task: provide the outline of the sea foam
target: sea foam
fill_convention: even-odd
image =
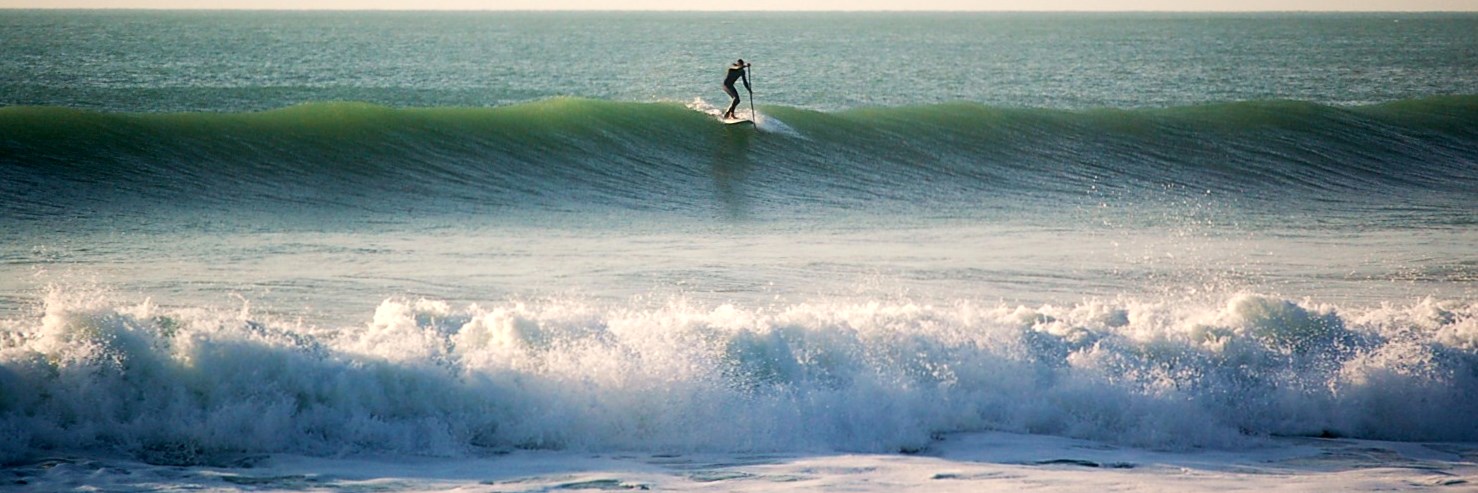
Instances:
[[[1241,446],[1271,435],[1341,436],[1395,440],[1478,440],[1478,304],[1434,300],[1357,310],[1248,293],[1209,300],[1091,300],[1072,305],[1014,306],[970,302],[828,301],[772,306],[708,304],[682,300],[617,304],[564,297],[455,307],[438,300],[389,299],[366,322],[319,328],[246,309],[174,308],[127,302],[94,290],[57,288],[35,306],[0,323],[0,460],[18,460],[55,450],[119,452],[157,463],[203,464],[247,453],[283,452],[324,455],[384,452],[449,456],[512,448],[693,451],[906,451],[924,449],[938,433],[991,430],[1058,435],[1164,449]]]

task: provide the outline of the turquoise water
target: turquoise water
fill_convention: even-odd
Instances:
[[[967,101],[996,106],[1062,108],[1176,106],[1214,102],[1285,99],[1334,104],[1371,104],[1426,96],[1478,93],[1477,16],[1464,14],[1009,14],[467,13],[42,12],[8,11],[0,16],[0,104],[80,107],[110,111],[234,111],[271,109],[305,102],[347,100],[399,107],[482,107],[568,96],[633,102],[723,100],[717,81],[734,57],[751,60],[761,103],[822,110]]]
[[[689,451],[918,451],[941,433],[990,430],[1056,435],[1156,448],[1248,448],[1271,436],[1326,436],[1419,441],[1478,441],[1478,228],[1478,16],[1453,14],[904,14],[57,12],[5,11],[0,15],[0,430],[0,463],[71,454],[114,454],[158,464],[211,465],[259,454],[473,456],[515,449]],[[740,56],[752,62],[758,125],[725,127],[716,120],[723,66]]]

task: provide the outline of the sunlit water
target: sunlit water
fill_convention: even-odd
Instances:
[[[707,472],[755,489],[771,478],[819,487],[893,470],[949,481],[1005,474],[970,460],[1060,464],[1095,446],[1099,463],[1162,461],[1220,477],[1303,453],[1353,468],[1363,442],[1314,443],[1319,436],[1412,442],[1373,463],[1430,460],[1428,469],[1471,475],[1472,447],[1422,449],[1414,443],[1478,441],[1478,228],[1478,64],[1474,15],[587,14],[43,12],[0,13],[0,462],[20,464],[13,477],[59,487],[159,481],[232,487],[359,489],[363,482],[310,479],[325,471],[375,478],[377,466],[304,457],[460,458],[388,489],[433,489],[481,482],[490,489],[687,485],[684,473],[637,482],[634,472],[717,453]],[[721,67],[740,56],[752,61],[758,126],[721,126],[716,120]],[[986,432],[1033,445],[997,454],[988,440],[941,446],[946,434]],[[961,473],[919,457],[811,458],[808,454],[932,451]],[[1198,458],[1114,449],[1242,451],[1206,466]],[[268,479],[224,479],[211,468],[259,465],[276,472]],[[1141,470],[1173,489],[1171,465],[1099,476],[1132,483]],[[569,462],[583,454],[649,454],[608,463]],[[809,463],[879,462],[865,471]],[[626,482],[579,475],[609,467]],[[553,474],[519,483],[523,466]],[[192,466],[181,474],[130,462]],[[505,467],[491,478],[455,471]]]

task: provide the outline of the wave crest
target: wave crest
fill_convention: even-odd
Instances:
[[[120,114],[37,107],[0,107],[0,188],[13,215],[27,217],[70,204],[112,205],[139,201],[275,208],[308,205],[389,210],[407,202],[454,211],[472,206],[554,208],[577,206],[691,211],[712,208],[716,196],[742,195],[770,205],[852,207],[858,202],[975,204],[982,200],[1088,200],[1092,194],[1134,194],[1171,188],[1272,201],[1302,200],[1359,206],[1381,197],[1426,201],[1444,207],[1470,200],[1477,185],[1478,96],[1450,96],[1359,107],[1334,107],[1293,101],[1262,101],[1156,109],[1074,111],[995,107],[965,103],[823,112],[779,106],[763,107],[765,127],[785,130],[774,134],[726,126],[678,103],[632,103],[565,98],[494,108],[389,108],[360,103],[314,103],[259,113]]]

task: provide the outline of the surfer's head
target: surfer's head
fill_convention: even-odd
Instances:
[[[738,59],[736,63],[736,65],[743,66],[744,64],[744,60],[742,59]]]

